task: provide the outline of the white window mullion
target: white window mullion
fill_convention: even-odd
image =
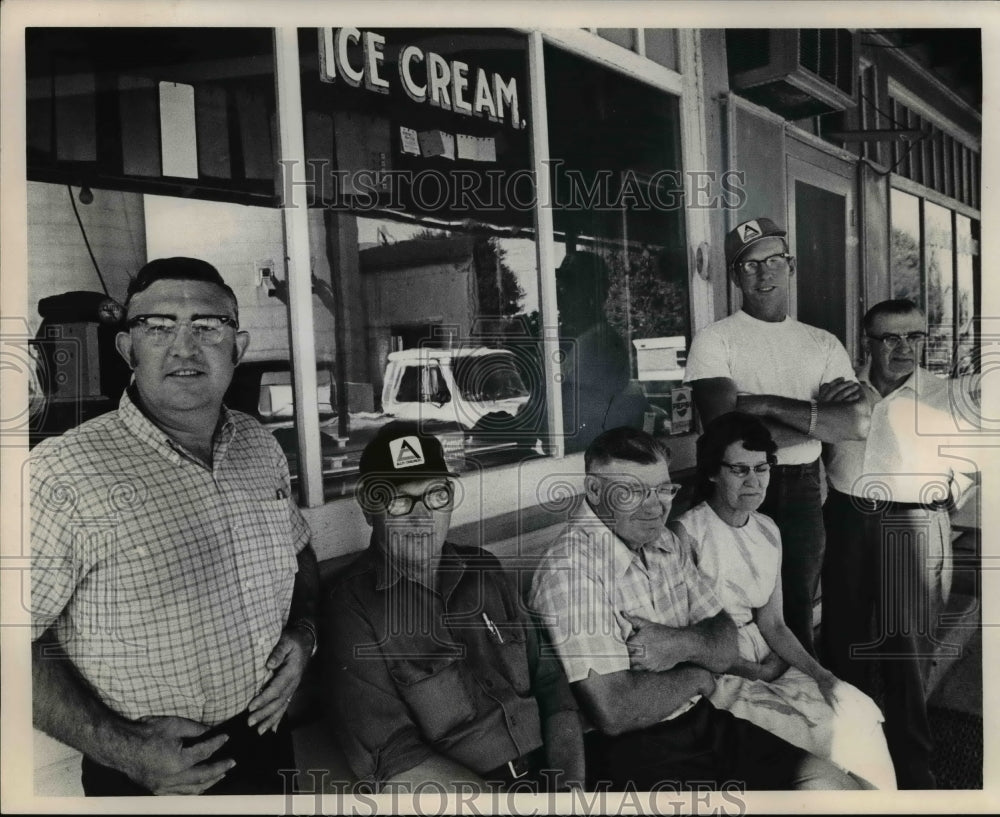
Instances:
[[[697,30],[686,29],[677,31],[679,65],[684,84],[680,102],[681,120],[682,163],[685,174],[685,197],[688,202],[695,201],[696,193],[690,170],[708,170],[705,102],[700,35]],[[708,264],[710,255],[719,256],[718,252],[705,252],[710,246],[712,237],[710,211],[704,208],[688,207],[686,213],[686,238],[690,272],[689,277],[692,330],[693,334],[714,321],[715,315],[712,282],[696,272],[698,248],[702,246],[703,254],[702,263]],[[725,268],[714,273],[725,275]]]
[[[536,183],[536,205],[534,209],[534,222],[536,237],[536,257],[539,282],[543,353],[542,358],[546,392],[547,416],[550,442],[546,445],[546,453],[559,457],[564,456],[562,397],[557,361],[559,350],[557,296],[554,271],[554,233],[548,160],[549,156],[544,59],[544,40],[539,31],[529,33],[529,65],[530,107],[532,119],[531,134],[531,154]]]
[[[314,329],[306,184],[281,184],[285,250],[288,261],[287,273],[289,304],[289,326],[294,392],[294,410],[298,449],[300,503],[310,508],[323,504],[324,498],[317,384],[315,334]],[[300,177],[306,169],[297,29],[292,27],[274,29],[275,73],[278,116],[279,155],[293,181],[303,181]]]

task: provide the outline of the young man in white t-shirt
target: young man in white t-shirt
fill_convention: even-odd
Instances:
[[[762,512],[772,517],[780,529],[783,544],[782,581],[785,621],[805,647],[814,654],[812,607],[822,564],[825,539],[821,507],[820,466],[821,443],[866,438],[870,416],[844,347],[830,332],[798,322],[788,315],[789,278],[795,273],[795,258],[788,253],[786,233],[769,218],[760,217],[740,224],[725,237],[726,268],[742,292],[742,310],[703,329],[693,338],[684,380],[692,385],[694,399],[703,424],[728,411],[738,410],[762,417],[780,448]]]

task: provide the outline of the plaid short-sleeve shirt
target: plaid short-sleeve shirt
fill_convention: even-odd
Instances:
[[[685,627],[717,614],[722,608],[706,578],[701,574],[676,536],[666,528],[658,540],[634,552],[585,504],[549,549],[534,576],[529,604],[541,615],[570,682],[584,680],[591,670],[601,675],[629,669],[630,664],[626,641],[633,630],[623,612],[673,627]]]
[[[269,678],[265,663],[286,622],[297,568],[297,554],[309,540],[308,528],[290,495],[288,464],[276,440],[251,417],[225,409],[214,439],[212,469],[196,460],[145,417],[126,391],[118,409],[38,446],[30,457],[33,638],[53,627],[63,650],[104,703],[126,718],[174,714],[212,725],[240,713]]]

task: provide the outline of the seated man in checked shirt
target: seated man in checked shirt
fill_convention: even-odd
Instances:
[[[623,427],[604,432],[585,450],[585,502],[547,554],[534,577],[529,603],[542,616],[581,706],[597,731],[587,736],[588,785],[645,790],[684,790],[694,785],[743,786],[749,789],[855,789],[860,785],[836,767],[709,703],[706,697],[714,688],[713,672],[724,672],[737,656],[736,629],[677,537],[664,526],[677,486],[670,481],[668,449],[643,431]]]
[[[290,731],[283,716],[316,644],[317,566],[305,522],[291,496],[286,458],[273,436],[251,417],[223,407],[223,397],[250,339],[239,327],[236,298],[213,265],[194,258],[166,258],[147,263],[129,284],[125,306],[127,322],[115,343],[135,374],[117,409],[37,446],[31,458],[32,628],[33,716],[37,728],[82,752],[82,784],[86,795],[283,793],[285,780],[279,770],[295,767]]]
[[[383,427],[362,453],[358,498],[372,530],[371,545],[331,589],[324,614],[327,643],[324,649],[331,722],[355,775],[379,790],[391,783],[406,788],[432,781],[459,791],[493,787],[535,790],[538,785],[551,790],[580,784],[584,776],[582,738],[576,705],[556,658],[541,655],[535,629],[520,600],[516,584],[489,551],[446,542],[457,489],[437,437],[421,432],[417,423],[393,422]]]

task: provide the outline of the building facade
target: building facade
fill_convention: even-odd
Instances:
[[[557,285],[556,271],[568,256],[588,253],[604,266],[599,316],[628,347],[631,388],[642,390],[634,342],[684,337],[738,308],[738,294],[725,275],[721,237],[739,221],[766,213],[785,224],[800,273],[793,280],[791,314],[832,331],[860,363],[860,317],[868,305],[890,296],[912,296],[927,309],[932,336],[927,364],[945,376],[974,368],[980,277],[981,77],[977,30],[923,32],[850,29],[597,29],[589,30],[407,29],[403,28],[129,29],[31,28],[26,35],[29,312],[66,294],[85,291],[121,300],[130,275],[147,259],[194,254],[215,264],[238,293],[242,324],[253,336],[247,360],[271,379],[242,378],[232,400],[272,425],[285,446],[323,558],[349,553],[366,545],[364,525],[349,496],[357,454],[386,416],[380,401],[389,352],[409,347],[511,349],[530,398],[517,416],[460,425],[468,495],[457,516],[471,538],[508,539],[547,522],[553,471],[575,484],[585,437],[574,426],[590,396],[573,389],[573,324],[586,323],[578,287]],[[121,381],[102,382],[93,315],[81,309],[31,315],[33,333],[45,322],[49,350],[61,338],[82,350],[59,387],[55,364],[41,353],[36,431],[43,436],[116,404]],[[678,473],[693,466],[694,428],[671,439]],[[295,395],[279,413],[262,390],[273,382]],[[675,383],[660,384],[660,407],[668,412]],[[959,59],[946,48],[971,42]]]

